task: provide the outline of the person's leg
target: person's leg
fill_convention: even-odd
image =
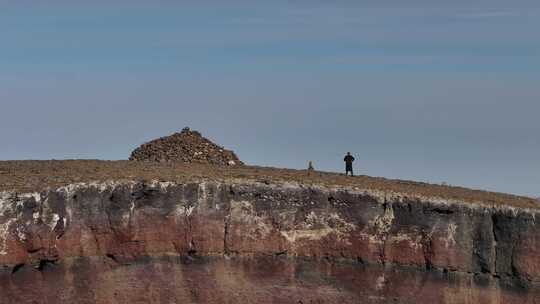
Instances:
[[[352,167],[350,171],[351,172],[351,176],[355,176],[354,175]]]

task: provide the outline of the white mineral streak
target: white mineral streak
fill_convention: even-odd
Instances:
[[[249,238],[254,239],[264,238],[272,232],[272,227],[268,224],[268,220],[266,216],[258,216],[252,203],[248,201],[231,201],[231,219],[234,223],[234,221],[240,222],[248,227],[249,231],[244,235]]]
[[[327,236],[335,230],[328,228],[319,228],[321,229],[305,230],[300,230],[280,231],[281,235],[289,242],[294,243],[300,240],[308,240],[315,241],[320,240]]]
[[[57,214],[53,214],[52,216],[52,220],[48,223],[47,224],[51,230],[55,230],[53,229],[55,228],[57,224],[60,219],[60,216]]]
[[[11,218],[4,223],[0,225],[0,255],[5,255],[8,253],[7,250],[7,240],[9,236],[9,229],[11,224],[17,220],[13,218]]]
[[[306,216],[305,223],[305,227],[308,228],[312,228],[317,222],[318,218],[314,211],[312,211]]]
[[[300,240],[309,240],[313,241],[320,240],[333,233],[337,238],[350,244],[346,236],[357,227],[355,225],[344,220],[335,212],[329,213],[318,214],[312,211],[305,218],[302,224],[292,230],[286,230],[280,231],[281,235],[290,242],[293,243]]]
[[[203,181],[199,183],[198,192],[198,206],[203,206],[210,203],[209,201],[208,203],[208,198],[207,183]]]
[[[177,185],[176,183],[172,182],[168,182],[153,180],[149,185],[153,188],[158,188],[162,190],[163,191],[165,191],[170,187]]]
[[[24,225],[17,225],[16,227],[17,237],[20,239],[18,240],[25,241],[26,239],[26,230]]]
[[[454,246],[456,243],[455,237],[457,228],[457,225],[454,223],[450,223],[447,228],[447,235],[445,238],[441,238],[440,240],[445,243],[445,247],[448,248],[451,246]]]
[[[409,234],[407,233],[397,233],[397,234],[390,236],[389,237],[389,241],[394,243],[405,242],[409,243],[409,247],[418,250],[422,248],[422,236],[418,233]]]
[[[190,206],[188,207],[184,205],[178,205],[175,210],[175,215],[178,217],[189,217],[192,213],[195,208],[194,206]]]
[[[374,220],[370,221],[370,225],[376,229],[378,235],[381,236],[387,235],[390,230],[392,226],[393,221],[395,217],[394,215],[393,208],[388,207],[390,208],[386,208],[383,214],[379,216],[376,216]]]
[[[41,202],[42,198],[41,199],[41,194],[37,192],[32,192],[34,193],[28,193],[18,194],[17,196],[19,200],[18,199],[17,204],[22,203],[24,203],[24,201],[30,199],[30,198],[34,198],[35,202],[37,203]]]
[[[368,226],[361,232],[359,234],[361,238],[366,239],[373,245],[379,245],[384,244],[388,237],[389,232],[392,227],[392,224],[395,217],[393,210],[390,206],[390,208],[386,208],[383,214],[375,217],[374,219],[368,222]],[[371,229],[375,229],[375,233],[370,232]],[[408,237],[405,238],[410,239],[412,244],[414,241]]]
[[[6,212],[11,202],[8,200],[8,196],[6,195],[1,195],[0,198],[0,216],[2,216],[2,218],[5,214],[5,210]]]
[[[95,181],[91,182],[87,182],[75,183],[60,187],[55,191],[57,191],[65,194],[67,198],[71,197],[77,191],[83,189],[93,188],[97,190],[101,193],[107,191],[113,191],[116,187],[124,185],[132,187],[138,182],[134,181],[123,181],[107,180],[109,181],[99,182]],[[153,184],[158,185],[161,182],[154,181]]]
[[[41,200],[41,195],[38,193],[17,194],[5,191],[0,193],[0,217],[6,217],[8,213],[12,216],[8,218],[0,219],[3,223],[0,224],[0,255],[5,255],[8,253],[7,242],[10,232],[11,226],[19,219],[19,215],[17,211],[20,207],[24,206],[24,201],[33,197],[38,204]],[[25,225],[16,225],[15,230],[17,238],[25,241],[26,237]]]
[[[380,276],[379,276],[376,281],[376,290],[382,290],[384,288],[386,281],[384,274]]]
[[[64,218],[64,227],[67,227],[67,224],[68,222],[71,223],[73,222],[73,212],[72,208],[68,205],[66,205],[66,218]]]

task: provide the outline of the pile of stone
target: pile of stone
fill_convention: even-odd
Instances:
[[[190,129],[186,127],[179,133],[153,140],[142,145],[133,151],[129,159],[135,161],[171,162],[204,163],[208,164],[233,166],[244,164],[238,158],[233,151],[227,150],[222,147],[215,144],[203,136],[198,132]]]

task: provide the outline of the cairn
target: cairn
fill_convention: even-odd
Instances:
[[[180,133],[176,133],[169,136],[158,138],[142,145],[132,152],[129,160],[136,161],[167,162],[203,163],[217,165],[225,165],[230,166],[243,165],[234,152],[215,144],[208,139],[204,137],[198,132],[186,127]]]

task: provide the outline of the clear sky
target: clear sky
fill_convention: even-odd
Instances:
[[[540,197],[540,4],[539,0],[369,1],[99,1],[0,1],[0,159],[47,159],[80,158],[125,159],[138,144],[191,126],[218,143],[236,151],[240,158],[251,164],[304,169],[310,159],[318,170],[341,171],[344,152],[351,151],[356,156],[355,169],[363,174],[459,185]]]

